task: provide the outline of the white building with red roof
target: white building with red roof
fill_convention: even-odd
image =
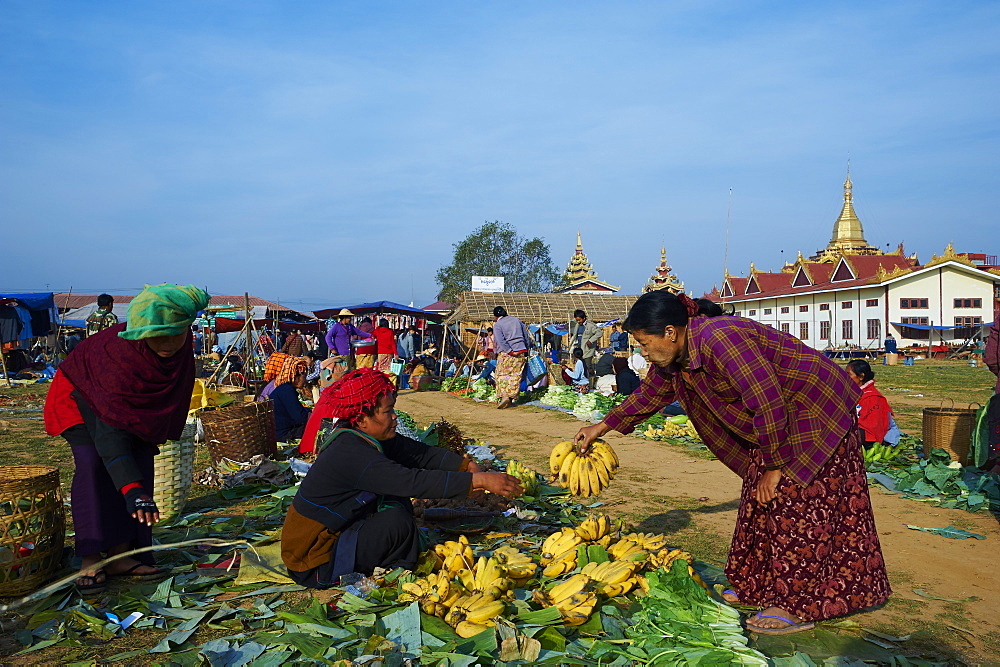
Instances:
[[[733,308],[738,315],[755,320],[796,336],[815,349],[855,347],[872,349],[881,348],[887,333],[893,333],[901,346],[962,342],[983,333],[983,327],[993,321],[994,309],[1000,310],[1000,270],[996,256],[956,252],[951,244],[922,266],[915,256],[906,256],[901,246],[893,253],[881,253],[865,243],[859,222],[850,205],[850,180],[845,185],[845,206],[841,218],[850,235],[837,224],[829,247],[806,260],[799,252],[798,259],[778,272],[759,271],[752,263],[747,277],[726,276],[722,287],[706,296]],[[849,238],[855,248],[845,247],[844,238]]]

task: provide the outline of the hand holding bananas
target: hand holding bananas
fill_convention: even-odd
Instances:
[[[519,497],[525,492],[519,480],[515,477],[506,473],[477,472],[473,473],[472,486],[473,491],[483,490],[498,494],[508,498]]]
[[[586,454],[593,442],[607,434],[612,429],[603,421],[591,426],[581,428],[573,439],[580,454]]]
[[[569,489],[571,493],[587,497],[598,494],[609,485],[619,465],[618,457],[608,443],[598,439],[594,440],[586,452],[578,454],[573,441],[565,441],[557,444],[550,455],[550,471],[555,477],[555,483],[561,487]]]

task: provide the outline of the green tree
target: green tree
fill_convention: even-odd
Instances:
[[[441,300],[454,302],[459,294],[470,289],[472,276],[504,276],[506,292],[542,292],[550,290],[561,279],[561,274],[551,258],[549,246],[540,238],[528,239],[520,235],[512,225],[498,221],[486,222],[459,243],[453,244],[454,255],[451,263],[438,269],[435,280],[440,286],[439,296]]]

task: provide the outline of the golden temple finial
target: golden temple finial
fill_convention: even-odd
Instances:
[[[649,280],[643,289],[643,293],[660,290],[666,290],[675,293],[679,293],[684,291],[684,283],[679,281],[676,275],[672,274],[672,268],[667,264],[665,246],[661,246],[661,256],[659,264],[651,275]]]
[[[814,261],[829,262],[835,262],[841,254],[860,255],[881,255],[886,254],[879,249],[869,245],[865,239],[861,222],[855,212],[853,205],[853,184],[850,173],[850,161],[848,161],[847,173],[844,183],[844,192],[842,210],[834,225],[831,239],[826,248],[820,251],[809,259]]]
[[[751,276],[757,272],[757,270],[754,262],[751,262],[749,268]]]

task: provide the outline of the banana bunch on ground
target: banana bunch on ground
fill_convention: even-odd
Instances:
[[[563,441],[556,445],[550,455],[550,470],[559,486],[569,489],[571,493],[587,497],[598,494],[609,485],[619,465],[618,457],[610,446],[602,440],[598,439],[592,443],[586,454],[578,454],[573,441]]]
[[[458,580],[469,594],[480,593],[487,593],[496,600],[513,587],[514,583],[507,575],[507,569],[500,564],[496,558],[481,556],[473,568],[460,570],[457,575]]]
[[[559,532],[551,534],[543,543],[541,550],[541,564],[543,568],[543,575],[547,577],[555,577],[573,570],[577,567],[578,559],[577,547],[582,544],[582,540],[575,530],[571,528],[563,528]]]
[[[615,528],[615,523],[606,515],[600,514],[595,516],[590,516],[574,528],[575,531],[584,542],[599,544],[605,547],[610,545],[612,538],[612,534]]]
[[[677,415],[668,418],[662,426],[658,427],[649,426],[640,434],[645,437],[653,439],[662,439],[687,436],[688,437],[699,438],[697,431],[686,415]]]
[[[506,473],[515,477],[520,481],[524,490],[524,495],[531,496],[536,496],[540,486],[537,473],[533,470],[522,464],[516,460],[512,459],[507,462]]]
[[[460,596],[460,591],[451,585],[451,578],[447,572],[443,572],[435,574],[430,574],[425,578],[402,584],[403,593],[399,596],[399,600],[405,602],[418,601],[420,607],[425,613],[443,618],[455,602]]]
[[[513,581],[514,587],[520,588],[536,575],[538,566],[528,555],[511,546],[505,545],[494,550],[493,555],[497,562],[506,568],[507,576]]]
[[[585,574],[579,573],[554,586],[543,595],[543,603],[558,609],[566,625],[573,626],[580,625],[587,621],[597,603],[597,595],[590,590],[591,578]]]
[[[608,547],[607,551],[611,559],[616,561],[643,562],[649,557],[650,552],[635,542],[622,538]]]
[[[454,628],[457,633],[464,638],[471,637],[483,631],[495,626],[497,618],[505,612],[505,604],[488,593],[475,593],[456,599],[444,617],[445,622]]]
[[[608,597],[613,597],[626,594],[638,585],[639,576],[637,572],[640,564],[625,560],[617,560],[602,563],[590,562],[581,569],[581,573],[588,576],[593,582],[596,591]]]
[[[622,536],[620,540],[627,540],[633,542],[647,551],[652,552],[663,549],[667,543],[667,538],[664,534],[646,533],[630,533]]]
[[[453,578],[460,570],[473,568],[476,562],[469,541],[464,535],[460,535],[457,541],[449,541],[434,546],[435,569],[446,571]]]

